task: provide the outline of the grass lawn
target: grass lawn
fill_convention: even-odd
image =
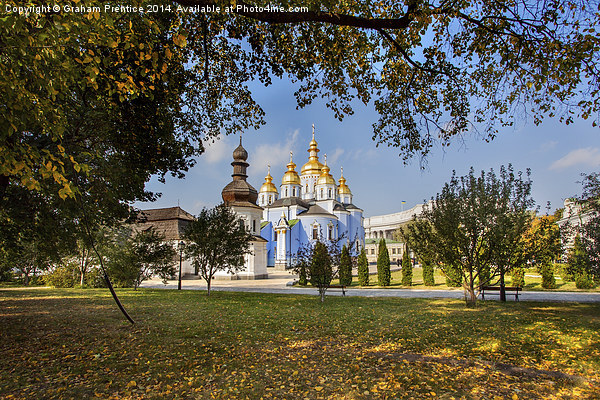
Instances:
[[[0,398],[189,398],[364,399],[427,398],[484,399],[597,398],[600,391],[600,304],[505,303],[489,302],[468,310],[462,301],[446,300],[343,297],[328,297],[323,305],[316,296],[215,292],[208,299],[203,291],[149,290],[118,290],[122,301],[137,323],[131,326],[123,319],[106,289],[0,289]]]

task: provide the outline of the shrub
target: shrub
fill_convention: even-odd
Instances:
[[[352,261],[350,257],[349,250],[345,244],[342,249],[340,260],[339,273],[339,277],[340,285],[345,286],[350,286],[352,283]]]
[[[423,261],[422,264],[423,281],[425,286],[435,286],[434,272],[434,268],[430,261]]]
[[[369,274],[368,261],[366,255],[365,249],[363,248],[360,253],[358,260],[357,272],[358,274],[358,281],[360,286],[369,286]]]
[[[66,264],[56,268],[51,272],[43,276],[43,280],[46,285],[51,286],[57,288],[70,288],[74,287],[77,283],[77,275],[76,270],[74,266],[70,264]]]
[[[582,274],[577,275],[575,279],[575,283],[577,288],[580,289],[592,289],[596,287],[595,283],[589,274],[585,273],[580,273]]]
[[[390,260],[389,255],[386,244],[385,239],[381,239],[379,243],[379,249],[377,261],[378,282],[380,286],[389,286],[391,282]]]
[[[512,286],[520,287],[524,287],[525,284],[524,279],[525,273],[524,269],[520,266],[513,268],[513,270],[511,276],[511,282]]]
[[[409,257],[408,248],[405,247],[404,252],[402,258],[402,285],[407,286],[412,286],[412,282],[413,270],[412,263]]]
[[[554,271],[562,278],[563,282],[572,282],[575,280],[575,276],[569,272],[569,269],[567,264],[561,263],[557,263],[553,264]]]
[[[454,266],[446,266],[446,268],[444,268],[444,272],[446,276],[446,285],[449,287],[462,287],[462,282],[463,278],[460,269]]]
[[[539,269],[539,271],[542,276],[542,287],[546,289],[552,289],[556,288],[556,282],[554,277],[554,273],[553,266],[550,264],[543,264]]]

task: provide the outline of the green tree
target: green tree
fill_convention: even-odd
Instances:
[[[434,269],[433,265],[428,261],[422,260],[421,262],[422,266],[423,280],[425,286],[435,286]]]
[[[578,234],[574,240],[573,246],[569,251],[567,259],[566,271],[568,275],[573,277],[577,288],[584,289],[588,289],[594,287],[593,281],[591,276],[592,266],[591,261],[586,248],[580,236]]]
[[[522,173],[515,174],[510,166],[500,168],[499,177],[491,170],[487,173],[483,172],[477,177],[472,168],[468,175],[458,178],[455,173],[434,200],[426,205],[422,214],[407,226],[407,234],[410,238],[410,243],[416,243],[417,249],[425,245],[429,246],[445,275],[453,279],[454,272],[459,272],[466,296],[467,305],[476,305],[478,286],[483,284],[481,277],[487,275],[488,268],[491,279],[507,272],[516,265],[513,253],[507,250],[512,240],[513,246],[519,248],[524,233],[528,225],[520,222],[528,219],[522,215],[529,214],[528,206],[532,204],[531,195],[531,180],[523,177]],[[510,232],[506,238],[501,236]]]
[[[523,288],[525,285],[524,277],[525,273],[524,269],[521,265],[517,267],[513,268],[511,278],[511,285],[515,287],[519,287]]]
[[[411,260],[410,260],[408,248],[409,247],[405,246],[402,258],[402,285],[407,286],[412,286],[413,269]]]
[[[587,214],[587,219],[580,228],[581,240],[584,246],[589,259],[589,263],[587,267],[587,274],[595,281],[600,282],[600,173],[593,173],[588,175],[584,175],[583,186],[583,194],[577,199],[582,208],[583,213]]]
[[[84,101],[106,99],[112,104],[139,98],[152,99],[174,77],[184,77],[184,89],[165,91],[180,99],[180,111],[188,114],[177,120],[191,129],[215,135],[221,127],[228,133],[261,124],[263,112],[247,86],[255,80],[268,87],[274,78],[289,76],[298,86],[297,101],[300,108],[323,96],[338,119],[353,113],[353,101],[373,102],[381,117],[374,125],[374,140],[400,148],[403,157],[427,153],[438,140],[445,144],[476,126],[489,141],[502,125],[514,125],[518,109],[535,116],[535,124],[547,116],[558,116],[568,124],[576,116],[587,117],[597,115],[600,101],[596,95],[600,82],[597,66],[600,37],[594,29],[600,19],[594,1],[533,3],[529,0],[501,3],[489,0],[448,4],[410,1],[393,5],[360,1],[310,4],[308,10],[263,12],[243,8],[248,4],[239,1],[228,12],[204,13],[59,12],[22,15],[15,12],[7,13],[0,22],[0,103],[7,106],[0,118],[1,139],[0,172],[2,184],[12,180],[34,190],[42,180],[57,180],[63,197],[73,193],[73,181],[63,173],[87,164],[61,142],[69,136],[70,98],[77,89],[86,93]],[[223,10],[232,3],[218,0],[180,0],[163,5],[219,5]],[[54,143],[44,148],[25,140],[32,137]],[[302,2],[276,1],[272,6],[306,5]],[[6,7],[34,4],[7,0]],[[131,0],[128,5],[145,6],[145,1]],[[189,138],[199,144],[203,133]]]
[[[326,245],[320,241],[318,239],[314,246],[310,264],[310,281],[312,285],[317,287],[319,292],[321,302],[324,302],[326,291],[334,277],[335,273],[332,261],[332,258]]]
[[[378,282],[379,286],[389,286],[391,282],[391,278],[390,261],[389,254],[385,240],[382,238],[379,243],[379,247],[377,260],[377,264]]]
[[[538,271],[542,277],[542,287],[546,289],[556,289],[556,281],[554,275],[554,269],[552,264],[545,262],[537,266]]]
[[[450,265],[451,266],[444,266],[440,268],[446,277],[446,285],[450,287],[463,287],[463,275],[461,269],[458,267]]]
[[[244,224],[230,208],[222,204],[210,209],[203,209],[194,221],[190,222],[184,234],[186,245],[184,251],[186,257],[190,258],[194,267],[207,284],[207,295],[210,295],[211,284],[214,274],[218,271],[226,271],[233,273],[243,269],[244,256],[250,252],[250,243],[252,236],[246,229]]]
[[[348,249],[346,245],[344,245],[341,252],[340,262],[339,269],[339,274],[338,272],[339,277],[340,285],[346,286],[350,286],[352,283],[352,260]]]
[[[369,286],[369,270],[368,261],[366,256],[366,252],[364,248],[362,248],[358,258],[357,266],[358,280],[360,286]]]
[[[157,233],[153,227],[147,230],[138,232],[132,238],[133,261],[136,266],[136,276],[134,282],[134,289],[137,289],[142,282],[155,275],[159,277],[165,282],[175,275],[175,259],[177,252],[170,244],[165,242],[164,236]]]

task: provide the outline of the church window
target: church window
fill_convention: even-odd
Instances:
[[[396,254],[396,248],[393,248],[392,250],[392,254]]]
[[[375,249],[371,249],[371,254],[374,255],[375,253]]]
[[[323,190],[321,187],[320,192],[320,197],[323,198]]]
[[[318,225],[313,225],[313,231],[312,236],[313,240],[317,240],[318,238]]]
[[[292,190],[292,196],[294,196],[295,198],[296,194],[296,189],[295,186]]]
[[[270,195],[269,197],[268,204],[271,204],[272,202],[272,196]]]
[[[277,237],[278,235],[276,229],[274,232],[274,240],[277,241]]]
[[[253,233],[256,233],[256,220],[252,220],[252,229]]]
[[[329,225],[328,228],[328,238],[329,240],[333,240],[333,225]]]
[[[306,186],[305,191],[308,192],[309,188],[307,183]]]
[[[288,188],[285,188],[285,197],[288,197]]]
[[[328,198],[331,198],[332,197],[332,193],[331,189],[328,189]]]

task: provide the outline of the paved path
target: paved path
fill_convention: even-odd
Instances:
[[[257,280],[246,280],[226,281],[214,280],[210,290],[219,291],[253,292],[262,293],[287,294],[318,295],[317,288],[301,288],[290,286],[296,276],[283,272],[271,274],[269,279]],[[402,289],[346,289],[346,296],[377,297],[424,298],[442,298],[463,299],[463,289],[446,290]],[[526,291],[519,295],[521,301],[582,302],[600,302],[600,293],[562,292]],[[206,283],[200,279],[184,279],[181,287],[186,290],[206,290]],[[166,286],[159,280],[150,280],[142,283],[141,287],[168,289],[177,289],[177,281],[169,281]],[[338,289],[331,289],[327,291],[327,296],[341,296],[342,292]],[[509,301],[514,296],[508,296]]]

